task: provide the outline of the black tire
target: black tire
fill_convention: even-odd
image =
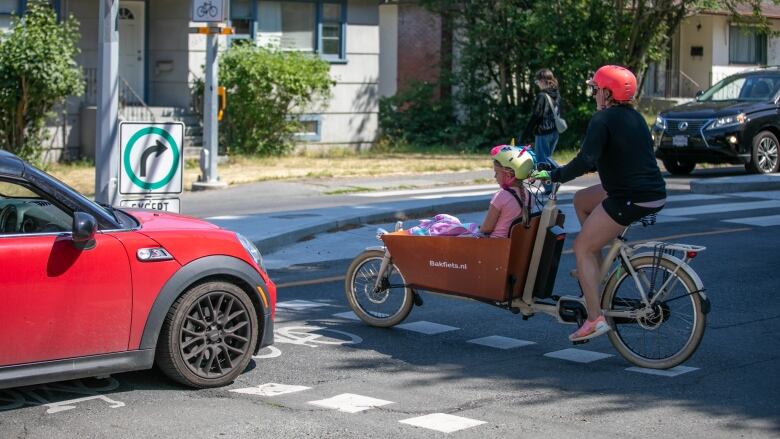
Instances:
[[[187,386],[199,388],[221,387],[234,381],[236,377],[246,369],[258,340],[259,324],[256,310],[250,298],[242,288],[227,282],[208,282],[196,286],[187,291],[174,302],[165,318],[156,350],[156,364],[171,379]]]
[[[757,174],[763,174],[776,173],[780,168],[780,157],[779,159],[780,144],[776,136],[771,131],[761,131],[752,139],[751,160],[745,166],[747,172]]]
[[[662,162],[664,166],[669,173],[673,175],[681,176],[688,175],[695,169],[696,163],[683,160],[667,159],[663,159]]]
[[[357,316],[366,324],[377,327],[391,327],[403,321],[411,311],[414,302],[412,288],[404,287],[388,287],[380,291],[374,291],[373,286],[376,280],[378,271],[385,253],[378,250],[366,250],[353,260],[348,269],[345,280],[345,294],[350,307]],[[385,275],[386,283],[393,285],[404,285],[405,281],[395,265],[391,261]],[[387,312],[369,309],[370,304],[383,305],[389,301]]]
[[[669,369],[686,361],[697,349],[703,337],[706,324],[706,316],[702,310],[702,297],[697,293],[697,285],[687,272],[681,269],[676,270],[677,266],[673,261],[665,257],[660,260],[660,271],[668,277],[676,277],[684,288],[668,297],[661,303],[656,318],[645,321],[643,326],[638,320],[630,321],[626,320],[622,321],[607,316],[607,321],[612,330],[608,332],[608,336],[615,349],[627,360],[636,366],[655,369]],[[638,348],[629,341],[628,329],[636,330],[641,336],[641,346],[654,345],[652,341],[648,344],[646,339],[655,336],[658,342],[666,340],[660,330],[673,319],[685,322],[690,327],[684,331],[674,330],[679,333],[687,332],[687,339],[670,354],[660,354],[654,358],[642,352],[637,352]],[[624,282],[630,289],[635,280],[623,269],[614,271],[606,283],[602,300],[602,308],[608,310],[624,310],[642,304],[638,297],[617,297],[619,289]],[[631,264],[635,271],[650,269],[653,265],[653,256],[642,256],[631,259]],[[686,321],[684,316],[676,316],[677,310],[672,310],[670,305],[673,301],[676,305],[683,305],[689,301],[692,313],[692,322]],[[626,328],[625,333],[622,328]]]

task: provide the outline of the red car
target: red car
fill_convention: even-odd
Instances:
[[[5,151],[0,151],[0,389],[13,387],[151,368],[156,363],[170,378],[191,387],[217,387],[231,382],[244,370],[256,351],[273,343],[273,324],[277,289],[264,270],[262,256],[252,242],[239,235],[203,221],[174,214],[141,210],[118,210],[96,204],[54,178]]]

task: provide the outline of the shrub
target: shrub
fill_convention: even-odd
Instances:
[[[407,143],[419,147],[447,145],[454,141],[455,135],[454,129],[455,125],[452,108],[449,100],[438,99],[435,95],[435,88],[434,84],[417,82],[411,85],[408,89],[393,96],[381,98],[379,104],[379,123],[384,143],[397,144]]]
[[[301,129],[296,117],[324,101],[329,95],[334,82],[329,75],[330,66],[327,62],[306,54],[269,49],[248,44],[232,46],[220,59],[220,83],[227,88],[228,102],[222,125],[222,137],[229,150],[241,153],[268,155],[278,155],[289,151],[293,145],[294,134]]]
[[[10,31],[0,37],[0,146],[26,159],[36,160],[40,155],[45,134],[45,121],[57,104],[62,103],[67,96],[81,94],[83,87],[82,71],[76,64],[74,57],[78,52],[77,43],[79,36],[78,24],[72,16],[60,23],[54,11],[47,5],[31,4],[26,15],[12,19]]]

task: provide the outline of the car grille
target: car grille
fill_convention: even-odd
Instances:
[[[699,134],[699,132],[704,125],[711,121],[711,119],[666,119],[667,128],[666,133],[670,135],[676,135],[681,134],[694,135]],[[688,124],[687,128],[684,130],[680,130],[679,125],[684,122]]]

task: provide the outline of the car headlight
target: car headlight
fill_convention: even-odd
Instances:
[[[666,130],[667,126],[666,121],[667,120],[659,115],[656,119],[655,123],[655,127],[661,130]]]
[[[743,124],[746,122],[746,117],[744,113],[735,115],[718,118],[707,127],[707,130],[722,128],[731,126],[735,126]]]
[[[236,235],[242,245],[247,252],[256,263],[263,271],[267,271],[264,265],[263,258],[258,248],[254,244],[254,243],[244,236],[236,232]]]

